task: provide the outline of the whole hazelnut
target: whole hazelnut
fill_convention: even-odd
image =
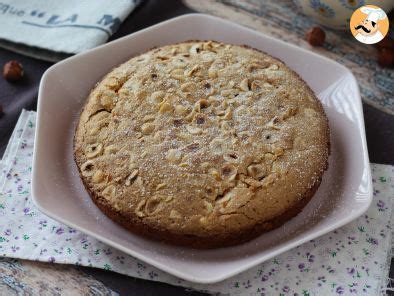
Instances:
[[[390,67],[394,66],[394,51],[393,49],[389,49],[383,48],[385,49],[380,50],[378,54],[378,64],[384,67]]]
[[[24,71],[22,65],[22,64],[15,60],[11,60],[4,65],[3,70],[3,76],[7,81],[14,82],[19,80],[23,77],[24,73]]]
[[[313,27],[307,32],[306,37],[307,41],[313,46],[320,46],[324,43],[325,39],[325,31],[321,28],[317,26]]]

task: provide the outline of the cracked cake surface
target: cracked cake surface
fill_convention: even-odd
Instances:
[[[83,183],[96,205],[108,216],[128,229],[157,239],[198,248],[209,248],[233,245],[249,240],[284,223],[297,214],[310,199],[318,187],[327,164],[329,149],[329,132],[327,120],[320,102],[302,79],[282,62],[264,53],[246,46],[231,45],[210,41],[187,41],[150,50],[133,58],[111,71],[97,84],[88,97],[77,126],[74,142],[74,155]]]

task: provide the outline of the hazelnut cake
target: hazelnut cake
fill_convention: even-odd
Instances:
[[[212,41],[188,41],[153,49],[132,58],[109,73],[97,84],[88,97],[77,125],[74,142],[74,156],[83,183],[95,204],[110,218],[131,231],[170,243],[199,248],[211,248],[228,246],[245,242],[284,223],[299,213],[312,197],[319,186],[328,164],[329,146],[329,133],[328,122],[321,104],[306,83],[282,62],[260,51],[244,46],[225,44]]]

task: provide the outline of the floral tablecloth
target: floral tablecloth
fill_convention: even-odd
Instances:
[[[217,284],[201,285],[183,281],[104,244],[82,233],[60,223],[40,213],[31,200],[30,189],[31,168],[34,140],[35,122],[35,113],[23,111],[0,165],[0,256],[33,260],[81,265],[102,268],[131,276],[174,284],[215,293],[241,295],[330,295],[334,294],[379,295],[386,287],[391,253],[391,223],[392,201],[394,197],[394,167],[384,165],[372,164],[374,192],[374,197],[372,205],[365,215],[353,222],[328,234],[304,244],[256,267]]]

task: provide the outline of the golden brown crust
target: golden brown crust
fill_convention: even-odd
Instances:
[[[311,199],[317,190],[321,182],[321,179],[316,184],[305,193],[303,198],[296,204],[278,216],[261,224],[256,224],[255,226],[240,233],[234,233],[221,236],[215,235],[204,237],[200,237],[193,235],[178,235],[160,228],[154,229],[151,228],[147,225],[141,224],[140,221],[130,221],[130,216],[125,216],[121,213],[113,208],[106,202],[102,199],[98,198],[94,193],[89,190],[88,191],[93,201],[97,206],[105,215],[118,224],[131,231],[150,238],[173,244],[185,246],[200,249],[208,249],[233,246],[247,242],[255,238],[264,233],[279,227],[291,219],[299,214]]]
[[[227,45],[210,41],[191,41],[152,50],[133,58],[112,71],[93,89],[81,114],[74,140],[74,156],[84,184],[94,201],[103,212],[126,228],[168,242],[202,248],[209,248],[232,245],[246,241],[265,231],[275,228],[297,214],[313,195],[327,166],[329,150],[329,129],[322,105],[302,79],[277,59],[246,46]]]

